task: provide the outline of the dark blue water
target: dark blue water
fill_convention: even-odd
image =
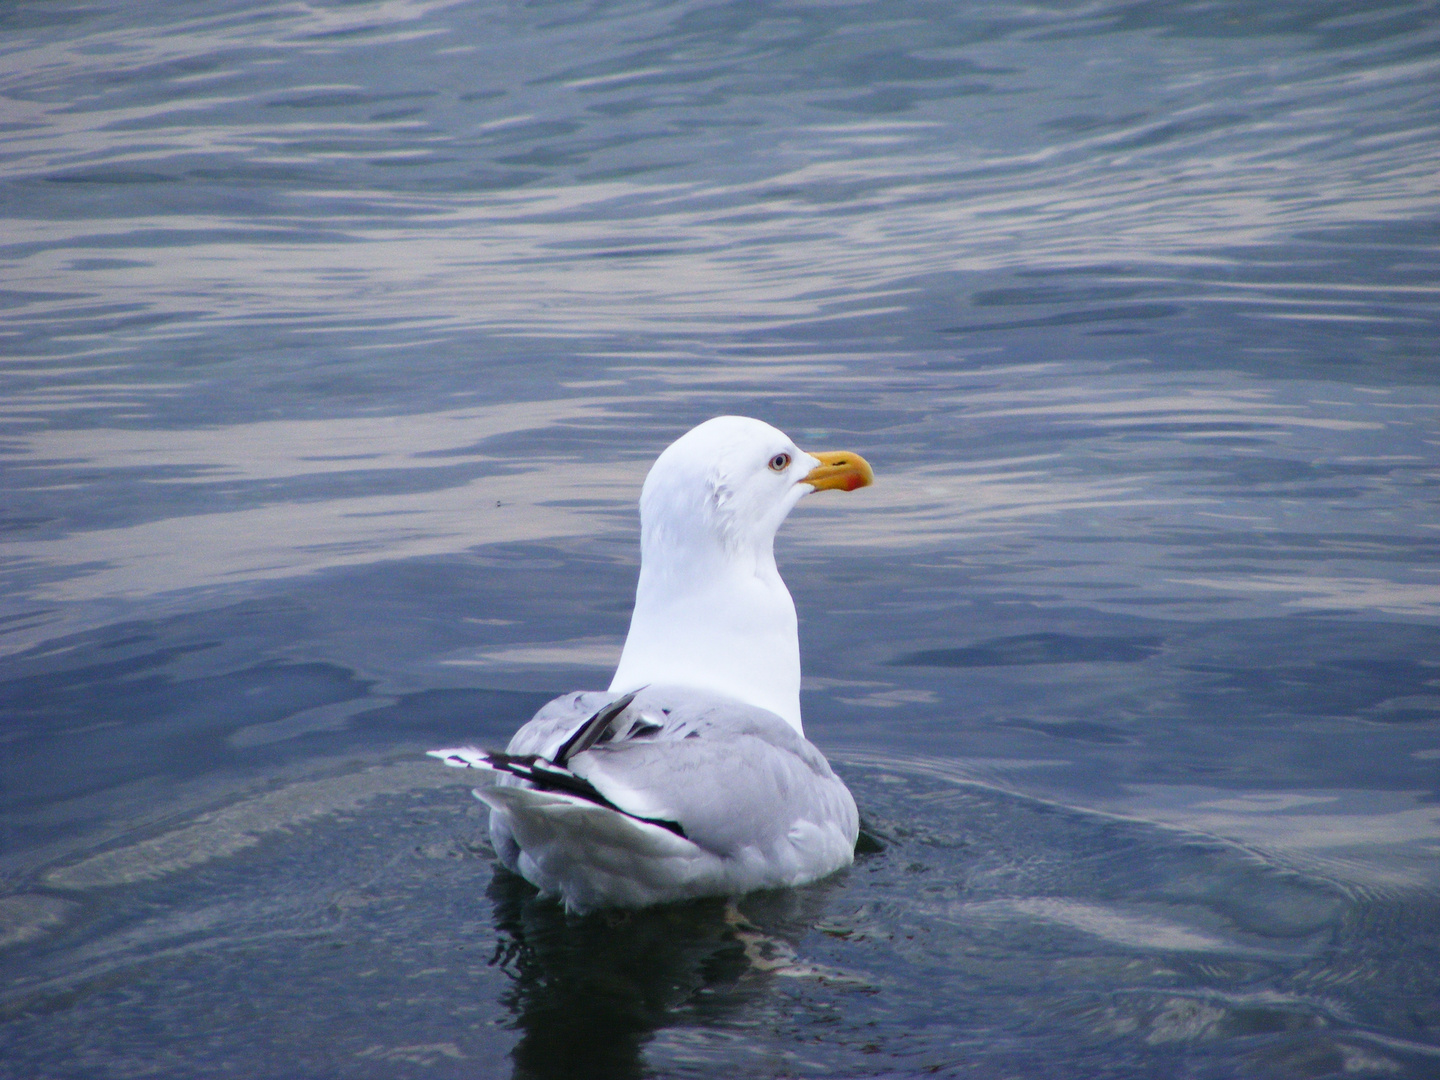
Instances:
[[[48,2],[0,8],[0,1076],[628,1077],[632,1076],[1433,1077],[1440,1059],[1440,8],[1411,2],[760,3]],[[815,449],[853,448],[876,464],[877,487],[802,505],[782,533],[780,561],[801,613],[806,728],[854,788],[867,828],[855,868],[807,890],[574,920],[494,868],[478,803],[422,750],[461,739],[499,743],[552,692],[605,685],[625,630],[637,561],[634,498],[654,454],[689,425],[722,411],[761,416]]]

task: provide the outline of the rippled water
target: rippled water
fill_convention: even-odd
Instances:
[[[0,1076],[637,1076],[1429,1077],[1440,1071],[1440,337],[1440,11],[1408,2],[710,3],[52,2],[0,9],[0,537],[0,972]],[[858,449],[877,465],[876,488],[804,504],[782,532],[780,560],[801,612],[807,730],[854,788],[867,828],[855,868],[806,891],[571,920],[495,867],[465,781],[419,755],[454,738],[499,742],[552,692],[605,685],[626,625],[637,559],[634,501],[648,462],[676,433],[718,411],[761,415],[811,447]]]

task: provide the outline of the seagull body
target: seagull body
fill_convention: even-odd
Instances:
[[[798,500],[816,489],[855,490],[873,479],[868,463],[851,453],[806,454],[779,430],[754,419],[719,416],[691,430],[663,451],[645,480],[641,497],[641,568],[629,633],[609,691],[572,693],[553,700],[517,732],[503,754],[467,747],[431,752],[452,766],[481,769],[486,778],[474,794],[489,807],[492,842],[500,862],[573,910],[624,907],[806,884],[851,863],[859,822],[853,797],[816,748],[804,738],[799,706],[800,662],[795,607],[775,564],[772,539]]]

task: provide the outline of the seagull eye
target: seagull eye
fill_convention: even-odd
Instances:
[[[772,457],[768,463],[769,468],[777,473],[782,472],[788,467],[792,460],[790,454],[781,452]]]

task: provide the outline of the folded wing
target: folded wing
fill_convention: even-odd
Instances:
[[[852,797],[818,751],[775,714],[719,696],[682,688],[649,687],[623,699],[600,693],[569,694],[550,703],[516,734],[503,754],[466,748],[431,752],[453,766],[480,768],[488,777],[475,794],[491,808],[491,829],[498,854],[507,865],[576,908],[608,903],[649,903],[646,881],[663,882],[662,898],[803,884],[849,863],[859,823]]]

